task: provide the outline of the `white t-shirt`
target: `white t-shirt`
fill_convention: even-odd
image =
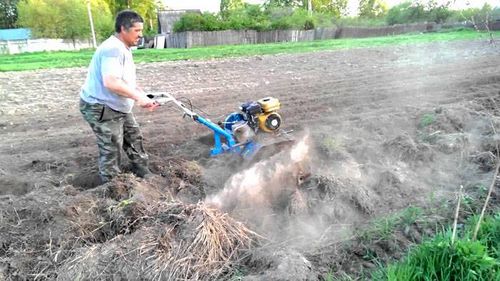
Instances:
[[[134,89],[136,86],[136,70],[131,51],[126,45],[115,36],[111,36],[100,45],[94,54],[90,63],[86,80],[82,88],[80,96],[85,101],[92,104],[98,103],[107,105],[113,109],[125,113],[130,113],[134,104],[134,100],[119,95],[104,87],[103,81],[103,77],[107,75],[111,75],[121,79]]]

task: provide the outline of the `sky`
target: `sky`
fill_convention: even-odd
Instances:
[[[219,10],[220,0],[163,0],[163,3],[167,6],[172,9],[199,9],[203,11],[214,12],[218,12]],[[461,9],[471,7],[482,7],[486,3],[488,3],[494,7],[496,6],[500,6],[500,0],[454,0],[453,8],[457,9]],[[351,11],[355,11],[357,7],[358,0],[349,0],[349,8]],[[403,0],[384,0],[390,7],[405,1]],[[261,4],[266,0],[247,0],[244,2],[255,4]],[[439,2],[446,2],[446,0],[436,0]]]

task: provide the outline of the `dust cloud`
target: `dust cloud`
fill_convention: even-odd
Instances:
[[[249,168],[239,172],[230,177],[226,182],[223,189],[216,194],[208,197],[205,202],[209,204],[225,210],[231,210],[237,207],[266,207],[273,203],[273,199],[280,197],[283,193],[292,192],[298,188],[297,182],[306,171],[310,163],[309,153],[311,148],[309,135],[307,133],[289,149],[270,158],[256,163]]]

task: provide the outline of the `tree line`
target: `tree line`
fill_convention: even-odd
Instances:
[[[385,0],[358,0],[358,16],[349,18],[348,0],[268,0],[262,5],[247,4],[244,0],[220,0],[220,13],[187,13],[174,25],[174,31],[186,31],[193,30],[208,31],[232,29],[238,30],[245,29],[262,30],[285,29],[310,29],[344,24],[355,25],[388,25],[419,22],[435,22],[439,23],[472,20],[478,22],[500,18],[500,9],[485,5],[480,9],[472,8],[459,11],[451,10],[450,3],[439,3],[435,0],[409,0],[389,9]],[[140,13],[145,20],[145,35],[151,35],[157,33],[157,11],[163,8],[161,0],[0,0],[0,28],[10,28],[23,27],[30,28],[34,37],[78,39],[90,37],[90,27],[86,4],[90,3],[97,39],[101,41],[113,33],[113,20],[117,12],[126,9],[132,9]]]
[[[192,13],[183,15],[173,28],[175,32],[189,31],[211,31],[232,29],[237,30],[243,30],[247,29],[256,30],[295,29],[313,29],[319,27],[327,27],[343,25],[389,25],[422,22],[433,22],[438,23],[472,21],[476,23],[491,21],[496,18],[500,20],[500,7],[494,8],[487,4],[480,8],[470,8],[463,10],[454,10],[450,9],[451,1],[439,3],[435,0],[409,0],[389,9],[384,0],[358,0],[358,15],[354,17],[348,16],[348,0],[268,0],[262,5],[250,5],[241,0],[221,0],[220,13],[216,14],[210,13]]]
[[[157,11],[162,8],[161,0],[0,0],[0,29],[24,27],[31,29],[33,36],[41,38],[55,38],[74,39],[91,38],[90,24],[87,9],[87,4],[90,3],[91,11],[97,39],[100,41],[111,35],[114,30],[114,18],[119,11],[126,9],[131,9],[137,11],[145,19],[145,33],[155,33],[157,28]]]

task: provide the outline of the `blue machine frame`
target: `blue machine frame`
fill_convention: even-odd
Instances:
[[[260,145],[253,141],[248,142],[243,144],[238,144],[235,139],[232,133],[231,128],[232,124],[227,121],[230,117],[237,113],[233,113],[227,118],[225,123],[224,129],[210,121],[198,115],[193,118],[196,121],[201,124],[206,126],[214,132],[214,147],[211,151],[211,156],[215,156],[227,152],[237,153],[246,158],[250,158],[257,152],[260,147]],[[225,138],[226,142],[224,143],[221,138]]]
[[[236,112],[229,115],[225,120],[223,128],[207,119],[190,110],[181,102],[176,99],[171,95],[167,93],[157,93],[148,95],[149,97],[154,99],[159,104],[165,104],[169,102],[173,102],[183,110],[185,114],[195,121],[207,127],[213,131],[214,135],[214,146],[211,150],[210,155],[215,156],[228,152],[240,154],[244,158],[252,158],[261,146],[253,140],[245,143],[237,143],[232,133],[232,125],[237,122],[245,119],[242,114]],[[223,140],[224,137],[225,143]]]

